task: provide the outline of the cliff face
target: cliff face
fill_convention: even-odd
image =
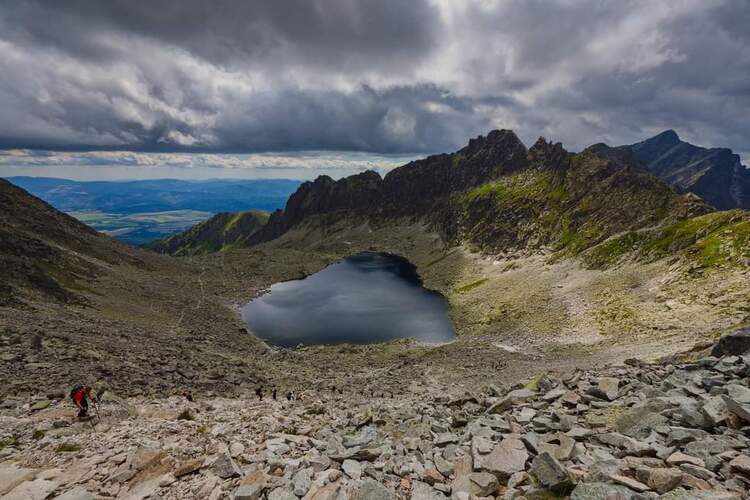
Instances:
[[[484,250],[495,251],[547,247],[577,252],[595,244],[620,231],[643,227],[707,212],[711,209],[695,197],[680,195],[641,168],[631,151],[597,146],[578,154],[570,154],[560,145],[541,139],[528,151],[512,131],[502,130],[472,139],[466,147],[454,153],[431,156],[394,169],[382,179],[372,171],[335,181],[325,176],[306,183],[290,198],[285,210],[274,212],[267,226],[250,238],[252,244],[276,238],[293,227],[318,216],[363,218],[377,225],[396,217],[416,218],[427,222],[449,241],[470,243]]]
[[[471,140],[467,146],[456,153],[435,155],[406,164],[391,171],[383,178],[375,172],[369,171],[335,181],[326,176],[319,177],[313,182],[306,182],[291,196],[284,210],[279,210],[273,213],[267,225],[250,239],[253,244],[274,239],[304,220],[313,216],[326,214],[359,215],[373,218],[394,217],[433,217],[436,212],[444,212],[449,197],[453,194],[487,182],[508,173],[526,168],[528,164],[526,148],[512,131],[500,130]]]
[[[750,171],[741,164],[739,156],[725,148],[704,148],[682,141],[674,131],[668,130],[654,137],[639,143],[628,146],[643,166],[655,175],[677,189],[695,193],[712,205],[721,210],[736,208],[750,209]]]

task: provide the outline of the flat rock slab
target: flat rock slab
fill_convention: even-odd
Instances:
[[[36,480],[23,482],[17,486],[4,496],[1,498],[4,500],[44,500],[58,487],[58,483],[49,480],[37,479]]]
[[[79,487],[80,488],[75,488],[59,496],[55,497],[55,500],[96,500],[96,496],[92,493],[84,489]]]
[[[390,490],[380,483],[374,480],[368,479],[358,481],[349,487],[348,494],[348,500],[397,500],[395,492]]]
[[[38,469],[23,468],[19,467],[14,464],[0,464],[0,495],[6,494],[20,484],[34,478],[38,472]]]
[[[579,483],[571,493],[570,500],[598,500],[621,499],[628,500],[632,499],[636,495],[640,494],[624,486],[606,483]]]
[[[507,438],[497,445],[493,447],[492,451],[487,455],[475,454],[474,462],[474,469],[481,470],[492,473],[502,480],[509,478],[513,473],[523,471],[529,456],[525,446],[521,440],[512,438]]]

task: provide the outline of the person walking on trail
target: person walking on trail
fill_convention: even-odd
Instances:
[[[77,417],[83,419],[88,418],[89,400],[96,403],[96,400],[93,396],[91,387],[78,384],[71,391],[70,396],[76,406],[79,410]]]

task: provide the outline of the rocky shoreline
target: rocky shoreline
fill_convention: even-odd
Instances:
[[[303,499],[441,499],[520,498],[629,499],[652,498],[695,499],[746,499],[750,490],[750,328],[731,333],[705,352],[690,354],[693,360],[648,364],[635,360],[604,369],[541,374],[528,381],[504,388],[491,385],[473,392],[454,392],[452,387],[414,381],[402,395],[306,392],[295,400],[209,399],[190,402],[177,396],[162,400],[139,398],[118,401],[105,393],[98,418],[76,423],[72,406],[66,401],[2,402],[0,413],[0,493],[3,499],[147,499],[219,498],[284,500]]]

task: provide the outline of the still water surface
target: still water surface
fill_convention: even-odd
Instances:
[[[447,312],[447,301],[439,293],[425,289],[413,265],[401,257],[375,252],[364,252],[347,258],[303,279],[279,283],[272,286],[269,292],[249,302],[242,310],[242,317],[252,333],[271,344],[283,346],[347,343],[363,344],[382,342],[405,337],[412,337],[425,342],[444,342],[452,340],[455,334]]]

